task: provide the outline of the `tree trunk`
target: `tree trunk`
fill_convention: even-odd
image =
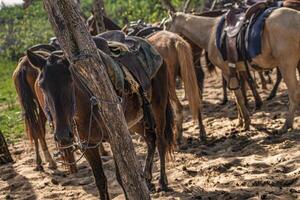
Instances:
[[[98,100],[99,114],[106,125],[112,151],[120,171],[121,177],[124,187],[129,199],[138,200],[146,200],[150,199],[149,193],[141,168],[140,164],[137,160],[133,145],[121,105],[113,102],[120,102],[112,85],[97,49],[80,16],[80,12],[71,0],[44,0],[44,4],[54,31],[63,50],[71,65],[71,70],[82,78],[94,95]],[[101,101],[100,99],[106,100]]]
[[[174,7],[171,3],[171,0],[161,0],[161,2],[163,6],[163,8],[164,6],[166,10],[167,8],[167,10],[172,12],[176,12],[175,8]]]
[[[10,153],[6,142],[4,136],[0,130],[0,165],[2,164],[6,164],[10,162],[13,162],[13,160]]]
[[[93,3],[93,13],[94,19],[96,23],[96,27],[97,31],[98,34],[103,32],[105,31],[105,27],[103,19],[103,15],[105,15],[104,4],[103,0],[94,0]]]

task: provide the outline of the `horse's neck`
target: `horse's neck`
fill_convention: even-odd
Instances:
[[[190,40],[201,48],[206,49],[207,51],[209,43],[210,39],[213,35],[213,30],[216,25],[219,18],[202,17],[198,16],[190,15],[183,15],[179,20],[177,24],[177,30],[179,30],[181,34],[188,38]]]

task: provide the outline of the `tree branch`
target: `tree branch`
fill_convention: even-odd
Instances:
[[[105,30],[105,25],[103,20],[104,10],[104,4],[103,0],[94,0],[93,3],[93,12],[94,18],[96,25],[96,30],[98,34],[104,32]]]
[[[183,11],[185,14],[188,10],[191,3],[191,0],[187,0],[184,5]]]
[[[164,8],[168,10],[168,11],[175,12],[176,12],[175,7],[172,5],[171,0],[160,0]]]

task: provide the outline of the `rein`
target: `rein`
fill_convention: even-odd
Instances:
[[[93,119],[96,119],[95,120],[98,125],[100,129],[101,125],[99,118],[95,115],[94,110],[95,106],[98,106],[100,102],[112,105],[122,105],[123,101],[122,97],[118,96],[118,100],[116,101],[111,101],[103,99],[100,99],[94,96],[89,88],[87,87],[82,78],[72,71],[73,73],[72,72],[73,77],[77,79],[82,87],[84,92],[90,97],[90,112],[89,121],[88,136],[87,140],[81,140],[79,134],[76,121],[74,116],[73,115],[72,122],[72,127],[74,135],[75,140],[72,144],[63,146],[56,144],[57,149],[62,153],[64,152],[62,151],[69,149],[69,148],[73,148],[73,152],[77,150],[80,150],[82,154],[81,154],[79,158],[73,162],[60,161],[56,161],[60,163],[61,163],[65,165],[74,165],[78,163],[83,157],[87,150],[90,149],[98,148],[103,139],[103,133],[101,138],[98,143],[94,144],[90,143],[92,124]],[[74,93],[74,110],[76,109],[75,94],[75,90]],[[106,129],[109,130],[106,124],[104,123],[103,123]],[[100,111],[102,110],[99,107]],[[101,115],[101,111],[100,114]]]

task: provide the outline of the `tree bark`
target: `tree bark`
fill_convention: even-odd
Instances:
[[[94,0],[93,3],[93,13],[94,19],[96,23],[96,27],[97,31],[98,34],[103,32],[105,31],[105,27],[103,19],[103,15],[105,15],[104,4],[103,0]]]
[[[95,45],[83,22],[80,17],[80,12],[71,0],[44,0],[44,5],[49,17],[50,22],[61,46],[66,56],[70,62],[72,71],[82,78],[94,95],[98,100],[99,114],[106,125],[112,151],[120,171],[121,177],[124,187],[129,199],[138,200],[146,200],[150,199],[149,193],[141,168],[140,164],[137,160],[133,145],[121,105],[113,102],[118,102],[119,100],[117,96],[105,69],[103,63]],[[101,99],[106,101],[101,101]]]
[[[6,164],[10,162],[13,162],[13,160],[10,153],[6,142],[4,136],[0,130],[0,164]]]
[[[174,7],[171,2],[171,0],[160,0],[163,6],[163,8],[164,6],[166,10],[167,8],[167,10],[172,12],[176,12],[175,8]]]

